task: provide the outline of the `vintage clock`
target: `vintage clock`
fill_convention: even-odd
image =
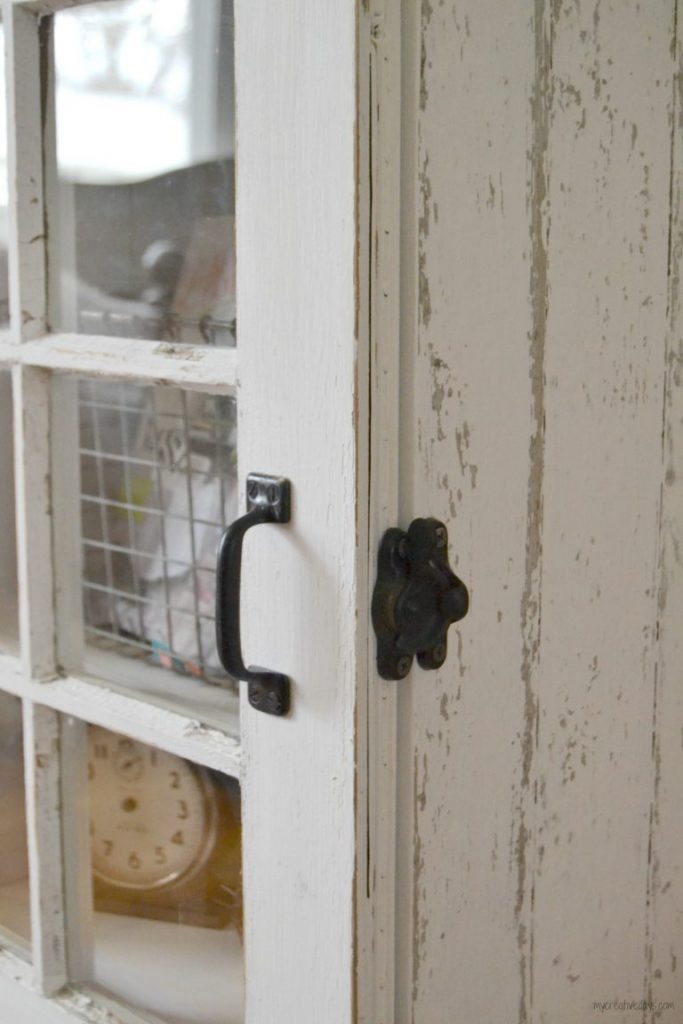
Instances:
[[[234,780],[195,765],[176,756],[92,725],[89,731],[88,773],[89,777],[91,854],[95,910],[140,916],[214,928],[235,927],[241,932],[241,844],[238,784]]]

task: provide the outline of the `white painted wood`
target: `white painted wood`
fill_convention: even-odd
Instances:
[[[46,999],[37,992],[33,983],[31,967],[17,956],[7,950],[0,949],[0,1005],[12,1024],[80,1024],[146,1024],[159,1022],[148,1015],[135,1013],[109,997],[98,993],[66,989],[51,999]]]
[[[37,16],[26,8],[3,0],[3,21],[5,29],[7,93],[9,214],[9,291],[12,340],[17,343],[43,335],[47,329],[46,288],[46,226],[43,189],[43,152],[40,83],[40,44]]]
[[[238,779],[241,773],[241,748],[237,736],[203,724],[195,717],[158,707],[140,698],[122,694],[101,683],[73,677],[58,678],[48,683],[24,683],[17,669],[18,660],[2,657],[0,661],[0,689],[28,699],[55,710],[130,736],[143,742],[169,751],[194,762],[213,768]]]
[[[395,924],[396,732],[397,683],[381,680],[376,670],[374,634],[371,629],[370,600],[376,576],[377,549],[384,531],[398,522],[399,344],[400,194],[401,32],[401,6],[389,0],[373,0],[360,8],[358,52],[359,83],[358,114],[359,219],[358,282],[357,478],[358,584],[357,600],[358,650],[363,663],[359,665],[356,724],[357,780],[356,952],[357,1020],[369,1024],[395,1024]]]
[[[22,656],[27,677],[34,679],[53,677],[55,670],[55,631],[52,556],[49,431],[50,421],[50,377],[44,370],[15,366],[13,372],[16,517],[19,593],[19,620]]]
[[[652,734],[657,615],[656,570],[661,479],[661,442],[665,356],[673,75],[671,52],[675,2],[662,0],[644,5],[632,0],[549,9],[544,26],[546,66],[541,82],[547,108],[542,167],[548,181],[542,220],[544,237],[542,273],[547,274],[543,411],[545,416],[539,719],[534,773],[538,788],[535,852],[528,876],[535,895],[533,922],[533,1007],[538,1017],[568,1024],[589,1015],[594,1000],[638,1000],[644,997],[647,883],[653,779]]]
[[[27,344],[19,351],[0,349],[0,362],[18,363],[93,378],[172,386],[214,394],[234,394],[237,388],[238,362],[237,350],[230,348],[215,348],[186,344],[72,334],[55,334]]]
[[[55,596],[56,661],[60,672],[82,668],[85,643],[82,588],[83,560],[81,537],[80,509],[76,497],[81,495],[78,381],[72,377],[57,375],[51,378],[50,424],[51,502],[53,537],[53,564]]]
[[[13,482],[13,418],[11,373],[0,371],[0,436],[6,440],[0,449],[0,479],[3,483],[0,493],[0,521],[2,528],[0,539],[0,651],[12,655],[18,653],[17,565],[15,529],[15,498]]]
[[[53,710],[26,701],[24,705],[24,752],[27,811],[27,830],[29,854],[31,927],[33,962],[38,990],[45,995],[51,995],[62,987],[67,979],[64,907],[62,892],[62,829],[60,815],[60,763],[59,718]]]
[[[664,407],[664,430],[662,439],[663,479],[660,533],[657,630],[660,642],[655,676],[652,756],[654,774],[651,815],[652,843],[649,851],[648,906],[646,945],[645,996],[653,1006],[645,1019],[649,1022],[675,1015],[662,1009],[664,1003],[680,1005],[683,995],[681,972],[683,961],[683,825],[680,811],[683,770],[683,691],[681,687],[683,600],[683,574],[680,555],[683,536],[683,398],[681,372],[683,310],[681,284],[683,265],[683,140],[680,129],[683,100],[682,87],[683,23],[679,11],[672,48],[676,69],[671,126],[671,202],[668,253],[668,321]]]
[[[529,211],[536,187],[530,178],[535,32],[529,5],[475,0],[455,6],[405,3],[403,192],[405,256],[403,275],[401,409],[401,522],[433,515],[448,525],[450,562],[471,590],[469,617],[450,630],[448,659],[441,671],[425,673],[417,667],[399,687],[398,955],[397,1024],[429,1024],[449,1020],[507,1024],[524,1018],[529,982],[528,887],[523,864],[531,803],[528,760],[536,679],[537,438],[540,427],[533,309],[529,297],[533,277]]]
[[[447,1019],[568,1023],[596,1017],[595,1002],[682,998],[675,974],[681,922],[680,789],[681,785],[680,620],[678,455],[678,221],[669,247],[670,194],[680,206],[680,125],[672,109],[676,2],[536,3],[532,12],[496,1],[447,8],[424,3],[406,67],[416,166],[405,168],[407,257],[404,349],[414,362],[403,374],[402,514],[439,514],[451,522],[451,553],[471,590],[472,604],[445,669],[434,679],[420,674],[400,693],[399,860],[399,923],[398,1020],[418,1024]],[[669,392],[666,419],[660,628],[664,644],[657,669],[657,575],[668,276]],[[609,1006],[610,1020],[631,1021],[634,1008]],[[643,1005],[638,1019],[661,1019]],[[676,171],[670,179],[672,136]]]
[[[90,812],[87,761],[87,726],[85,721],[63,714],[60,718],[60,784],[63,882],[64,892],[66,958],[68,979],[73,984],[87,982],[94,977],[94,913],[90,842]]]
[[[292,523],[286,527],[259,527],[247,540],[243,578],[245,658],[292,675],[293,711],[285,721],[259,714],[243,704],[241,725],[244,752],[243,845],[246,957],[246,1016],[248,1024],[309,1019],[332,1024],[349,1024],[354,1014],[353,916],[355,859],[355,774],[354,721],[359,672],[363,671],[355,622],[359,588],[356,551],[365,540],[356,524],[357,460],[354,397],[367,365],[356,357],[355,317],[356,175],[356,5],[328,0],[259,2],[237,0],[236,19],[239,182],[237,200],[237,302],[240,338],[239,450],[240,480],[252,469],[286,475],[293,481]]]

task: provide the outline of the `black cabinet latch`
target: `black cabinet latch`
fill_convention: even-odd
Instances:
[[[446,527],[438,519],[414,519],[407,532],[397,528],[389,529],[382,538],[378,558],[378,573],[372,601],[372,619],[377,638],[377,663],[380,676],[385,679],[402,679],[410,670],[415,654],[422,669],[437,669],[445,662],[447,654],[447,630],[451,624],[465,618],[469,605],[468,589],[452,571],[448,562],[448,537]]]

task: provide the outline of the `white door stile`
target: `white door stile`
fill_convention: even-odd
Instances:
[[[246,947],[256,962],[246,976],[246,1018],[249,1024],[306,1019],[343,1024],[354,1019],[355,757],[354,729],[359,673],[366,672],[367,644],[360,650],[353,609],[368,583],[358,578],[356,551],[367,548],[364,517],[355,518],[358,462],[354,421],[359,393],[358,376],[368,370],[355,338],[356,154],[356,4],[307,0],[299,3],[238,0],[236,7],[236,73],[238,118],[237,263],[240,361],[240,481],[255,470],[288,476],[293,486],[292,522],[287,528],[260,527],[246,547],[244,580],[245,657],[292,676],[294,709],[285,721],[262,716],[243,704],[242,737],[244,751],[243,836]]]
[[[393,0],[373,0],[359,6],[358,67],[358,311],[357,402],[358,557],[357,638],[359,657],[356,726],[357,787],[356,954],[358,1024],[394,1024],[396,796],[396,711],[398,682],[381,680],[376,667],[376,646],[371,624],[371,598],[377,571],[377,553],[383,532],[398,524],[399,363],[400,201],[401,78],[401,10]]]

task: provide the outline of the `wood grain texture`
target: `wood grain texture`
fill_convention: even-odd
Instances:
[[[663,1007],[674,1002],[678,1013],[683,1002],[683,979],[680,966],[683,962],[683,818],[681,814],[681,792],[683,777],[683,639],[680,628],[683,621],[683,564],[680,557],[683,540],[683,381],[681,377],[683,312],[681,276],[683,269],[683,135],[681,131],[683,111],[683,24],[679,7],[672,47],[676,74],[671,125],[671,201],[668,255],[668,330],[666,360],[664,427],[662,439],[663,475],[659,560],[658,615],[659,648],[655,689],[654,728],[652,752],[654,776],[651,815],[652,835],[647,893],[648,910],[645,975],[645,997],[650,1005],[646,1019],[650,1022],[671,1020],[673,1013]]]
[[[44,194],[40,48],[37,16],[29,10],[3,0],[3,18],[6,50],[8,147],[8,184],[9,192],[8,225],[9,291],[12,340],[17,343],[45,334],[47,325],[47,277],[46,256],[47,248]]]
[[[237,198],[237,305],[240,325],[239,478],[255,470],[287,476],[292,480],[292,522],[286,527],[260,526],[246,543],[242,590],[245,658],[291,675],[293,710],[286,719],[275,719],[242,705],[244,869],[247,1021],[251,1024],[307,1019],[333,1024],[352,1021],[355,842],[355,711],[358,664],[355,612],[357,587],[355,375],[368,369],[356,366],[355,309],[356,181],[356,13],[354,4],[327,0],[238,0],[236,7],[236,69],[239,171]]]
[[[670,193],[677,205],[681,177],[671,177],[674,71],[675,2],[537,2],[531,10],[518,4],[423,5],[414,87],[415,133],[413,279],[416,342],[407,336],[415,384],[403,375],[407,421],[403,458],[405,515],[433,513],[449,521],[452,553],[472,591],[472,610],[452,642],[459,647],[437,679],[417,676],[401,699],[402,760],[413,757],[412,793],[403,777],[400,793],[399,892],[412,881],[411,918],[400,908],[403,982],[398,1019],[423,1024],[452,1019],[561,1024],[592,1019],[595,1002],[646,1001],[660,991],[674,993],[680,912],[665,898],[682,868],[675,798],[682,776],[677,581],[676,433],[681,430],[677,399],[677,228],[670,239]],[[660,605],[666,594],[671,622],[657,669],[660,490],[666,476]],[[667,332],[670,340],[666,465],[661,452]],[[634,1005],[610,1008],[610,1020],[634,1020]]]
[[[13,377],[16,519],[19,596],[19,621],[22,658],[27,679],[51,678],[55,673],[55,625],[53,579],[51,502],[50,485],[51,476],[49,431],[50,425],[50,380],[47,371],[16,366],[12,370]]]
[[[409,683],[400,684],[400,765],[398,1022],[420,1024],[475,1020],[503,1024],[517,1019],[529,987],[528,887],[525,872],[530,792],[528,756],[532,735],[537,637],[537,514],[539,408],[534,310],[529,300],[533,250],[530,229],[534,25],[527,5],[478,0],[455,5],[423,3],[406,45],[406,114],[415,120],[405,154],[406,261],[404,291],[412,306],[404,311],[402,387],[402,524],[417,516],[437,516],[448,525],[451,563],[471,590],[470,616],[450,631],[448,661],[437,674],[414,669]]]
[[[67,979],[65,920],[62,886],[62,827],[60,815],[60,765],[59,716],[52,710],[24,702],[23,726],[28,848],[29,853],[31,930],[35,984],[42,994],[50,996],[63,987]]]
[[[357,675],[356,752],[357,861],[356,866],[356,945],[355,954],[357,1024],[395,1024],[395,903],[397,736],[397,688],[395,682],[382,680],[377,672],[374,634],[371,627],[370,601],[377,570],[377,550],[384,531],[398,522],[399,352],[400,226],[401,50],[401,6],[392,0],[372,0],[359,8],[358,47],[358,206],[357,284],[358,294],[357,418],[357,490],[358,586],[356,604],[359,665]]]
[[[673,1],[659,0],[647,5],[629,2],[550,6],[543,27],[550,62],[548,135],[544,159],[548,184],[544,212],[547,306],[545,349],[542,609],[540,715],[534,760],[537,789],[537,832],[534,856],[534,986],[532,994],[535,1019],[565,1024],[590,1017],[594,1001],[638,1001],[643,995],[647,879],[653,772],[651,755],[657,615],[656,576],[661,470],[661,440],[666,327],[671,131]],[[611,1019],[633,1020],[632,1010],[612,1009]]]

